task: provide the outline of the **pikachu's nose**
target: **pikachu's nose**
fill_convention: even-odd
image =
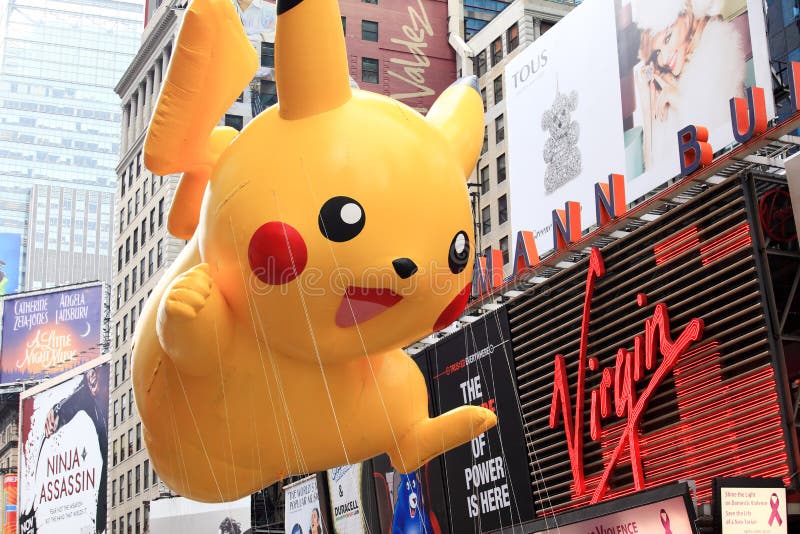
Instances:
[[[393,260],[392,264],[396,272],[401,279],[406,279],[410,277],[417,272],[418,268],[416,264],[412,260],[408,258],[400,258]]]

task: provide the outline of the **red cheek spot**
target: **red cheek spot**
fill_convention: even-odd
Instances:
[[[461,290],[440,315],[434,326],[434,331],[440,330],[457,320],[465,308],[469,298],[471,288],[471,284],[469,284]]]
[[[248,258],[251,269],[258,279],[267,284],[274,285],[285,284],[295,279],[305,269],[308,257],[306,245],[301,235],[294,227],[282,222],[273,221],[264,224],[257,229],[251,238],[248,250]]]

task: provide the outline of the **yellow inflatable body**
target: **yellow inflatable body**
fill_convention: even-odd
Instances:
[[[483,136],[482,102],[472,79],[446,89],[426,117],[391,99],[350,88],[340,16],[336,0],[279,0],[275,50],[279,104],[263,112],[241,132],[215,125],[257,69],[257,57],[242,28],[231,0],[195,0],[189,7],[146,141],[144,164],[156,174],[184,173],[169,216],[169,231],[189,242],[150,298],[137,325],[133,351],[133,379],[137,405],[144,424],[146,445],[158,474],[177,493],[203,502],[237,499],[285,477],[360,461],[387,451],[398,470],[407,472],[496,425],[495,414],[470,405],[431,419],[424,377],[401,348],[456,319],[466,303],[472,271],[473,226],[465,181],[477,159]]]

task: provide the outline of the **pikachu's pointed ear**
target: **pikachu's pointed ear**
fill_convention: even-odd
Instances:
[[[448,140],[460,161],[467,180],[474,169],[479,157],[484,135],[484,126],[483,103],[478,89],[477,76],[468,76],[458,80],[443,92],[428,112],[427,120],[440,130]]]
[[[218,121],[247,84],[258,67],[258,57],[245,32],[231,0],[194,0],[190,5],[184,19],[163,87],[150,125],[145,144],[145,166],[153,172],[162,175],[192,170],[199,166],[213,165],[216,156],[211,149],[209,138]]]

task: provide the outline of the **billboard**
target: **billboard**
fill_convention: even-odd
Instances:
[[[737,478],[719,478],[714,481],[714,499],[712,513],[715,520],[715,531],[724,534],[788,534],[789,519],[787,515],[787,491],[781,479]]]
[[[180,497],[162,498],[151,501],[150,506],[150,534],[245,534],[251,527],[251,497],[247,496],[239,500],[226,503],[203,503]]]
[[[17,516],[18,474],[6,474],[3,478],[3,514],[2,523],[3,527],[2,534],[16,534]]]
[[[745,96],[746,86],[771,87],[763,9],[761,0],[672,0],[656,3],[643,0],[589,0],[574,9],[553,28],[511,60],[505,70],[508,98],[509,160],[512,231],[532,230],[540,253],[553,249],[552,211],[574,200],[582,205],[581,230],[594,224],[594,183],[604,181],[610,173],[624,174],[627,201],[639,198],[681,173],[676,132],[690,124],[709,127],[710,142],[718,151],[734,141],[728,100]],[[767,97],[767,113],[774,116],[774,103]]]
[[[349,534],[366,533],[369,529],[364,507],[364,496],[362,490],[363,464],[358,463],[334,468],[327,471],[328,483],[332,516],[332,531],[337,534]]]
[[[19,533],[23,534],[75,532],[95,533],[104,531],[106,523],[109,377],[108,356],[76,369],[61,377],[44,383],[24,393],[21,397]]]
[[[498,425],[470,442],[444,454],[443,459],[452,532],[488,532],[534,519],[533,501],[527,469],[528,460],[519,402],[516,393],[510,335],[505,311],[500,309],[479,319],[426,350],[429,368],[431,393],[437,415],[466,404],[485,406],[498,414]]]
[[[3,303],[2,336],[0,343],[0,384],[50,377],[78,366],[99,356],[102,351],[103,286],[99,284],[84,287],[56,290],[5,299]]]
[[[20,260],[21,238],[21,234],[5,233],[0,233],[0,296],[8,295],[19,291]]]
[[[592,249],[586,256],[507,305],[513,345],[515,371],[531,453],[530,478],[538,514],[555,514],[682,480],[695,480],[697,502],[710,503],[714,478],[730,476],[779,477],[787,484],[794,462],[791,417],[779,394],[778,354],[767,333],[771,330],[754,248],[758,221],[747,220],[745,191],[735,178],[710,188],[627,236],[600,249]]]
[[[326,530],[321,517],[319,492],[317,484],[317,475],[311,475],[297,482],[284,486],[285,514],[285,534],[324,534]]]

